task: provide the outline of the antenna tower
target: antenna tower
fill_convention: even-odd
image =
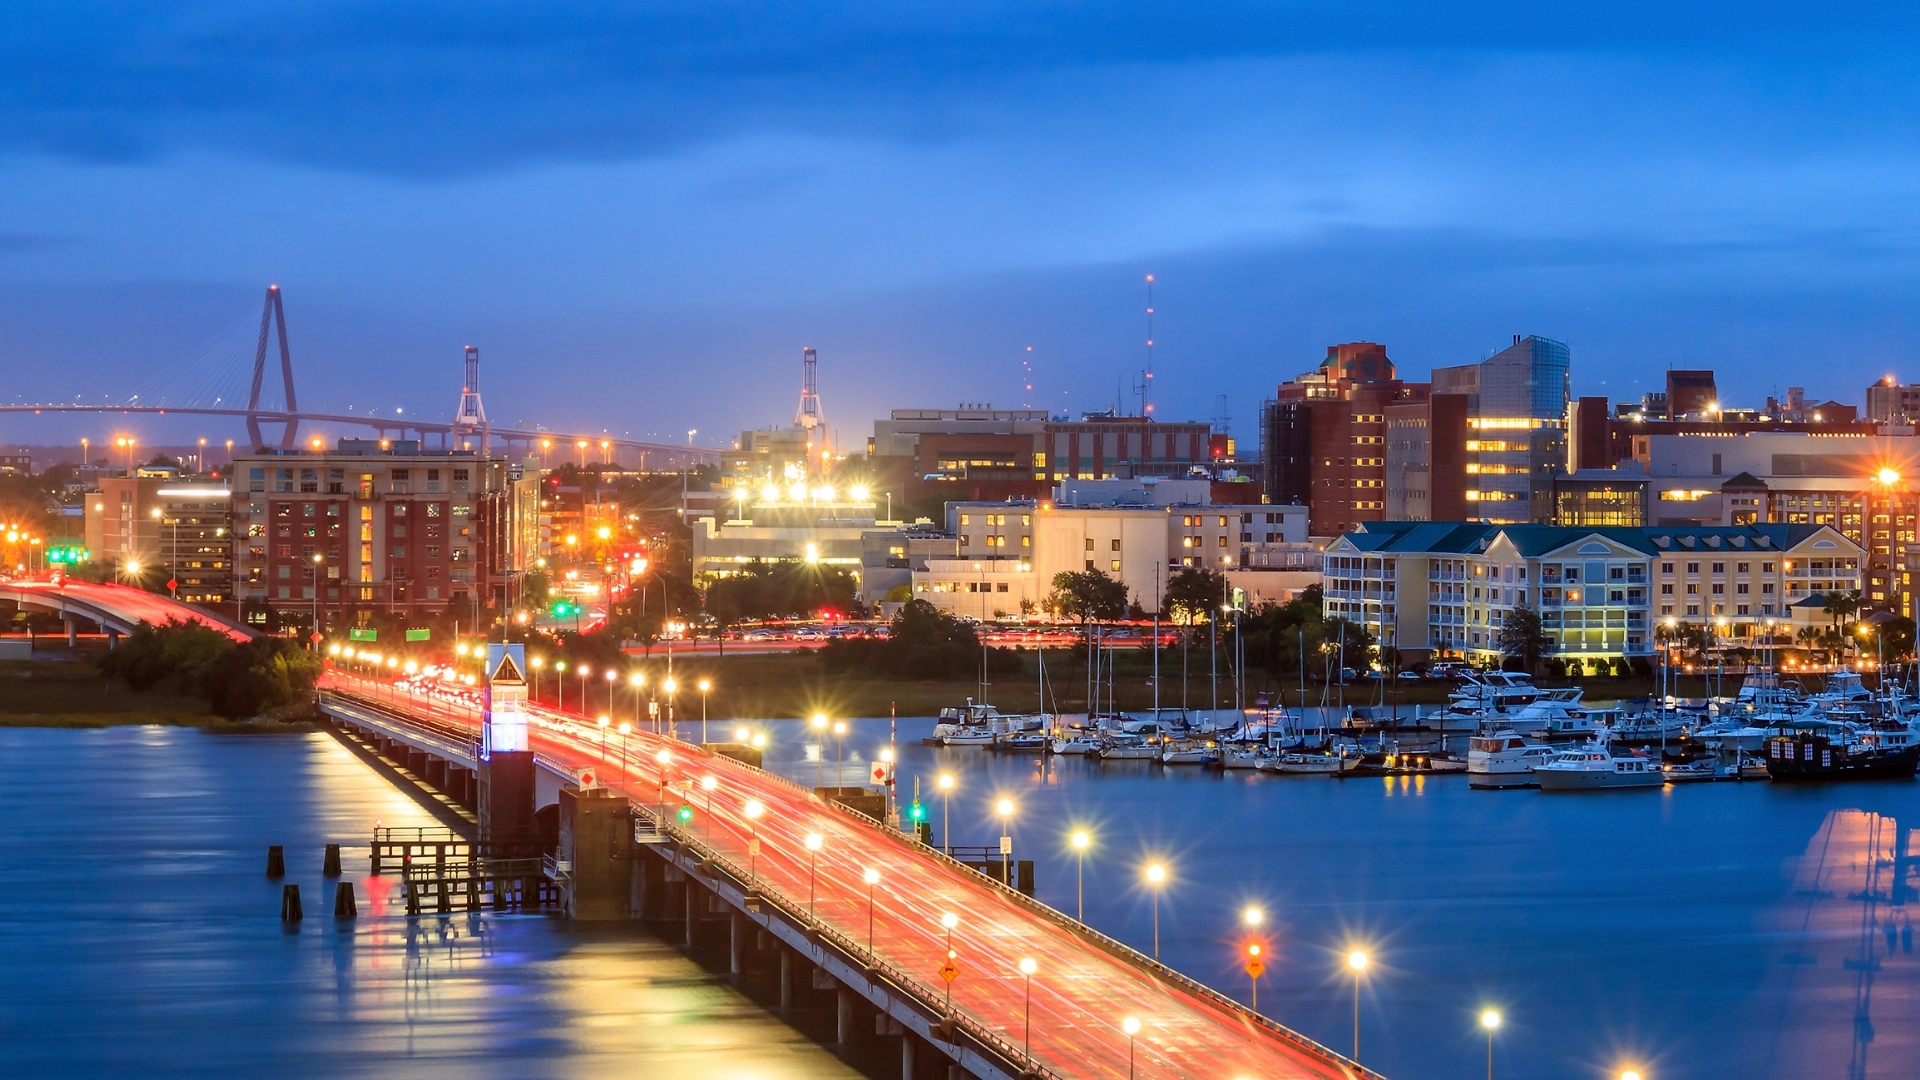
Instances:
[[[816,386],[817,358],[816,350],[810,347],[803,347],[803,383],[795,421],[796,426],[803,428],[808,434],[810,443],[816,430],[824,427],[824,416]]]
[[[1148,274],[1145,278],[1147,298],[1146,313],[1146,348],[1145,367],[1133,389],[1140,402],[1140,416],[1151,419],[1153,408],[1151,397],[1153,370],[1153,351],[1154,343],[1153,318],[1155,311],[1153,297],[1154,275]]]
[[[486,417],[479,387],[479,360],[477,347],[469,345],[465,347],[465,379],[460,400],[453,423],[455,437],[470,436],[477,433],[480,437],[480,451],[483,456],[490,452],[490,426]]]
[[[269,332],[277,327],[277,340],[284,395],[284,413],[276,419],[283,424],[279,448],[287,451],[295,447],[299,420],[281,293],[276,283],[267,287],[263,306],[246,419],[246,424],[252,445],[262,450],[267,446],[260,427],[261,420],[260,399],[265,370]]]

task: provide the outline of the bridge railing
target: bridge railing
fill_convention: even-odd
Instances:
[[[961,1009],[949,1008],[945,989],[936,992],[919,979],[885,961],[860,942],[836,930],[778,891],[768,891],[762,882],[670,820],[664,821],[646,807],[634,806],[635,817],[651,819],[650,830],[670,836],[683,853],[694,854],[710,875],[724,874],[731,885],[760,905],[775,907],[787,921],[806,928],[810,939],[829,945],[860,967],[870,978],[883,978],[892,994],[909,999],[927,1016],[940,1018],[1017,1069],[1025,1064],[1030,1076],[1051,1078],[1061,1075],[1032,1061],[1027,1051]],[[950,1037],[942,1040],[952,1044],[959,1040]]]

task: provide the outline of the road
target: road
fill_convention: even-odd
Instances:
[[[141,589],[112,583],[93,583],[69,579],[59,583],[43,580],[15,579],[0,582],[0,598],[15,600],[45,610],[69,610],[86,619],[95,620],[96,613],[124,621],[129,629],[143,621],[158,626],[172,620],[199,624],[243,642],[256,636],[254,632],[214,617],[205,611]]]
[[[760,886],[804,907],[811,900],[818,918],[855,943],[869,941],[879,960],[936,988],[948,944],[941,917],[951,913],[960,919],[951,939],[960,973],[952,985],[952,1005],[1018,1048],[1026,1044],[1029,1000],[1033,1063],[1058,1077],[1128,1076],[1130,1046],[1121,1024],[1131,1016],[1141,1023],[1132,1048],[1134,1076],[1142,1078],[1322,1078],[1375,1076],[1326,1049],[1157,971],[1147,959],[1075,926],[1064,914],[1044,915],[977,875],[955,869],[902,836],[860,823],[778,777],[647,732],[601,741],[601,731],[584,717],[536,708],[531,749],[579,768],[597,768],[601,780],[636,803],[674,814],[682,804],[693,810],[690,832],[730,862],[754,870]],[[472,732],[478,724],[478,703],[461,691],[409,696],[336,671],[326,678],[333,688],[372,695],[424,717]],[[811,832],[824,840],[811,865],[804,841]],[[1023,957],[1037,963],[1029,984],[1018,971]],[[747,816],[752,802],[765,808],[755,822]],[[863,879],[869,869],[880,875],[870,891]],[[749,857],[750,840],[761,841],[759,857]]]

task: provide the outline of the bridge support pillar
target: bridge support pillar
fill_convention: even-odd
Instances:
[[[691,950],[695,945],[698,922],[698,906],[701,902],[699,885],[689,876],[685,881],[683,890],[685,914],[685,946]]]
[[[744,975],[746,963],[746,949],[747,935],[751,932],[745,917],[738,912],[729,912],[730,945],[730,973],[737,983]]]
[[[916,1036],[910,1031],[902,1033],[901,1050],[901,1072],[902,1080],[916,1080],[916,1064],[915,1060],[916,1052]]]
[[[627,798],[597,787],[577,791],[564,789],[560,792],[559,859],[572,865],[568,884],[562,900],[568,917],[582,921],[617,920],[631,918],[633,841]]]
[[[63,617],[68,650],[77,647],[77,634],[75,620],[70,617]]]
[[[782,1013],[790,1012],[794,1004],[794,967],[795,955],[792,949],[783,946],[779,948],[778,1007]]]
[[[482,838],[496,842],[530,842],[534,837],[534,755],[529,751],[495,751],[478,763],[479,798],[478,816]]]
[[[847,1047],[853,1044],[857,1031],[855,1020],[855,995],[850,988],[842,986],[837,989],[837,1018],[836,1043],[842,1047]]]
[[[118,631],[108,628],[105,632],[109,651],[116,648],[119,635]]]

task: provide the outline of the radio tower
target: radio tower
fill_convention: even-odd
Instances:
[[[824,426],[824,417],[816,386],[817,354],[812,347],[803,347],[803,382],[798,409],[796,413],[795,424],[807,432],[809,444],[813,443],[815,432]]]
[[[477,346],[465,346],[465,380],[461,397],[453,424],[455,436],[469,436],[477,433],[480,437],[480,453],[484,456],[490,452],[490,426],[486,417],[479,387],[479,363]]]
[[[1146,317],[1146,344],[1145,367],[1135,385],[1134,390],[1140,402],[1140,416],[1151,419],[1153,410],[1152,398],[1153,362],[1153,318],[1155,311],[1153,304],[1153,292],[1154,276],[1148,273],[1145,277],[1147,304],[1145,311]]]

